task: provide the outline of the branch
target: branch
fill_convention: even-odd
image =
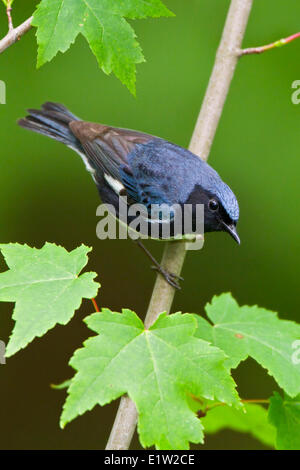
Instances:
[[[285,38],[283,38],[267,45],[262,46],[258,47],[254,47],[250,48],[242,49],[239,52],[239,56],[254,54],[259,54],[272,49],[284,46],[285,45],[300,37],[300,32],[299,32]]]
[[[24,23],[15,28],[10,29],[6,36],[2,39],[0,41],[0,54],[9,47],[21,38],[25,33],[31,29],[31,25],[33,18],[33,16],[29,17]]]
[[[207,160],[208,156],[228,92],[238,59],[238,55],[251,9],[253,0],[231,0],[230,6],[220,44],[217,53],[214,66],[190,144],[189,149],[203,159]],[[112,430],[107,445],[106,450],[125,450],[129,448],[137,421],[137,411],[135,406],[128,396],[123,396],[121,400]],[[169,313],[175,293],[175,289],[165,282],[162,276],[158,275],[155,284],[145,320],[145,328],[149,327],[156,319],[161,312],[165,311]],[[180,275],[185,256],[185,244],[181,242],[168,242],[165,248],[161,265],[168,271]]]

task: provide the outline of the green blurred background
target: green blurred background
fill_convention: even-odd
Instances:
[[[7,84],[7,105],[0,105],[1,125],[0,188],[0,241],[26,243],[40,248],[47,240],[71,249],[83,243],[93,247],[89,268],[98,272],[102,287],[98,299],[99,305],[118,310],[122,307],[130,307],[143,317],[146,311],[154,281],[154,275],[144,254],[129,241],[99,241],[96,237],[96,208],[99,203],[97,190],[79,158],[63,145],[16,127],[16,120],[24,115],[26,107],[39,107],[46,100],[62,102],[83,119],[141,130],[163,137],[183,146],[188,145],[211,70],[230,0],[165,0],[166,5],[176,13],[176,18],[132,21],[148,62],[138,66],[136,100],[116,78],[103,75],[84,38],[80,37],[67,53],[58,55],[52,62],[36,70],[36,41],[33,29],[0,57],[0,78]],[[299,276],[299,225],[300,107],[291,103],[292,82],[300,77],[300,41],[259,56],[244,57],[239,62],[212,149],[209,161],[238,195],[241,213],[239,231],[242,242],[240,248],[226,234],[208,234],[203,251],[188,252],[184,268],[184,289],[176,295],[173,310],[202,313],[204,305],[215,294],[231,291],[240,304],[257,304],[278,312],[282,318],[298,320]],[[50,390],[49,383],[59,383],[73,374],[67,360],[89,334],[81,319],[93,310],[91,302],[86,301],[67,327],[57,327],[0,366],[0,447],[4,449],[97,449],[105,446],[117,406],[116,402],[102,409],[98,407],[72,423],[62,432],[57,423],[66,392]],[[296,0],[255,0],[244,42],[245,47],[265,44],[300,30],[300,3]],[[275,388],[274,380],[253,361],[247,360],[234,374],[243,398],[267,398]],[[259,449],[264,447],[249,436],[226,431],[207,437],[204,449]],[[30,16],[37,2],[15,0],[13,13],[14,21],[17,25]],[[0,338],[6,342],[13,327],[11,316],[13,304],[2,303]],[[4,36],[8,27],[3,6],[0,12],[0,35]],[[147,242],[157,258],[161,256],[163,245],[156,242]],[[132,448],[140,448],[136,436]]]

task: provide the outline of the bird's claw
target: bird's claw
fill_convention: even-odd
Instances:
[[[182,288],[180,286],[176,280],[184,280],[183,277],[180,276],[176,274],[172,273],[169,272],[160,266],[151,266],[151,269],[153,269],[160,273],[171,286],[179,290]]]

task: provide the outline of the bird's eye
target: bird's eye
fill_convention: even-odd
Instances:
[[[210,210],[214,211],[218,210],[219,206],[218,202],[216,200],[212,199],[209,202],[208,206]]]

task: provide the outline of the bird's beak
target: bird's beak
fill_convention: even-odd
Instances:
[[[237,232],[236,227],[234,224],[227,224],[223,222],[222,221],[223,229],[228,232],[237,243],[240,244],[240,239]]]

